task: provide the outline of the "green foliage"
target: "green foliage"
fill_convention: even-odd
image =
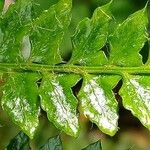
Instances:
[[[29,137],[25,134],[22,132],[20,132],[12,139],[7,147],[7,150],[31,150],[30,144],[29,141]],[[42,150],[62,150],[62,145],[61,140],[59,136],[51,138],[50,138],[45,145],[44,145],[39,149]]]
[[[78,101],[73,93],[72,88],[76,85],[79,80],[83,79],[82,86],[77,96],[81,107],[81,112],[97,125],[102,132],[112,136],[118,131],[118,104],[112,89],[116,86],[118,82],[122,79],[123,83],[120,93],[123,99],[123,104],[125,108],[130,110],[141,122],[142,124],[150,130],[150,124],[149,120],[150,112],[149,104],[150,96],[150,84],[149,80],[150,68],[149,63],[143,64],[142,59],[139,53],[147,39],[148,36],[146,28],[148,24],[148,18],[146,12],[146,7],[128,17],[123,23],[118,25],[114,30],[110,29],[111,25],[114,21],[111,11],[111,2],[103,6],[96,9],[91,19],[86,18],[79,23],[72,39],[73,47],[73,52],[70,61],[64,64],[60,54],[59,48],[66,30],[69,25],[71,17],[71,0],[61,0],[56,4],[39,14],[37,18],[35,17],[34,2],[30,0],[18,0],[16,3],[10,6],[6,13],[3,12],[0,18],[0,66],[1,76],[5,83],[1,88],[3,93],[1,103],[2,107],[17,125],[32,139],[39,124],[38,118],[41,108],[45,111],[50,122],[54,123],[57,128],[72,136],[77,137],[80,129],[79,124],[77,111]],[[110,45],[110,51],[105,46]]]
[[[102,150],[101,144],[100,141],[98,141],[89,145],[85,148],[82,150]]]
[[[7,147],[7,150],[31,150],[29,143],[29,137],[25,134],[23,132],[19,132],[18,135],[17,135],[12,139]]]
[[[79,98],[81,101],[81,105],[84,115],[88,116],[90,120],[96,124],[103,132],[110,135],[114,135],[117,131],[118,129],[117,125],[118,117],[118,113],[117,115],[118,108],[116,100],[114,95],[112,91],[112,89],[115,85],[118,80],[119,82],[120,77],[118,76],[101,76],[103,75],[97,76],[89,75],[85,75],[83,79],[84,79],[84,81],[81,89],[79,93]]]
[[[139,118],[142,124],[149,129],[150,129],[150,121],[149,123],[150,116],[149,111],[150,113],[150,108],[149,104],[150,94],[149,81],[150,77],[148,76],[143,76],[135,75],[137,76],[130,75],[126,74],[128,75],[125,75],[123,87],[121,89],[120,93],[123,99],[123,103],[124,107],[128,109],[138,118]],[[129,92],[126,92],[127,91]]]
[[[57,137],[50,138],[47,143],[40,148],[40,150],[62,150],[63,148],[62,149],[62,144],[61,140],[59,136],[55,136]]]
[[[148,36],[146,32],[146,28],[148,23],[148,19],[146,14],[146,10],[145,8],[133,14],[126,20],[115,29],[114,33],[110,37],[109,41],[111,49],[110,56],[110,64],[120,66],[133,66],[131,67],[137,66],[141,66],[142,64],[142,57],[139,53],[147,39],[145,38],[148,37]]]
[[[29,137],[22,132],[21,132],[19,133],[18,134],[18,135],[12,139],[7,147],[7,150],[31,150],[30,144],[29,141]],[[61,140],[59,136],[54,136],[56,137],[52,137],[48,139],[48,141],[38,150],[63,150],[63,148]],[[82,150],[102,150],[102,149],[100,141],[98,141],[96,142],[91,144]]]
[[[38,88],[35,82],[38,78],[38,75],[34,73],[12,73],[8,75],[8,77],[6,83],[3,88],[3,93],[7,93],[5,94],[3,94],[2,103],[2,105],[5,111],[6,111],[16,124],[18,124],[24,132],[31,136],[31,138],[32,138],[35,131],[38,126],[39,122],[38,118],[39,112],[38,98]]]
[[[61,62],[61,57],[59,53],[59,47],[62,41],[62,40],[64,33],[70,22],[70,18],[71,2],[70,0],[62,0],[57,3],[59,4],[54,5],[47,10],[44,11],[38,18],[34,20],[33,25],[32,23],[33,26],[29,34],[30,38],[31,45],[32,49],[32,54],[29,60],[31,62],[53,65]]]
[[[11,63],[16,63],[23,62],[23,57],[24,56],[20,55],[20,49],[22,49],[22,44],[23,38],[25,35],[26,28],[29,23],[31,23],[32,18],[31,14],[32,10],[32,2],[29,0],[25,1],[23,0],[19,0],[15,5],[11,5],[6,13],[2,13],[0,20],[1,35],[0,35],[2,39],[0,41],[0,50],[1,48],[0,55],[0,62]]]
[[[54,74],[44,73],[43,76],[43,80],[40,87],[40,91],[41,105],[42,109],[46,111],[47,113],[48,119],[52,122],[59,128],[63,131],[71,135],[76,136],[77,136],[79,129],[78,117],[77,117],[76,113],[76,109],[78,104],[76,99],[71,89],[76,83],[80,77],[76,75],[72,75],[66,74],[58,75]]]
[[[106,58],[102,53],[104,52],[100,51],[99,51],[106,43],[108,35],[109,25],[111,18],[112,20],[110,9],[110,4],[112,3],[110,3],[106,5],[96,9],[91,19],[87,18],[80,22],[74,35],[72,40],[74,49],[73,52],[70,62],[70,64],[78,64],[88,66],[101,65],[105,63],[106,63]]]

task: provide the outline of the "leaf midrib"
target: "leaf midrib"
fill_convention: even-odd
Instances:
[[[20,64],[10,63],[0,63],[0,72],[4,73],[4,72],[8,73],[9,72],[24,72],[28,71],[37,72],[47,72],[66,73],[72,73],[84,75],[87,74],[114,74],[123,75],[124,73],[133,74],[150,74],[150,67],[149,65],[145,65],[136,67],[125,67],[109,65],[99,66],[82,66],[66,64],[60,65],[50,65],[36,64],[18,63]]]

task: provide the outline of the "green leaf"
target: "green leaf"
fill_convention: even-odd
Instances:
[[[55,136],[57,137],[50,138],[46,144],[39,149],[41,150],[62,150],[63,149],[62,146],[61,140],[59,136]]]
[[[81,90],[78,97],[79,97],[84,115],[88,116],[90,120],[96,124],[100,129],[102,131],[107,134],[111,135],[111,136],[115,134],[116,133],[118,129],[117,124],[118,126],[117,120],[118,122],[118,117],[117,112],[118,108],[116,100],[112,90],[117,82],[119,81],[120,77],[116,76],[96,76],[86,75],[84,78],[84,82]]]
[[[61,0],[55,5],[49,8],[49,10],[43,12],[38,18],[33,21],[33,14],[32,9],[33,1],[29,0],[20,0],[11,5],[8,10],[5,14],[1,16],[0,28],[0,36],[1,34],[0,43],[0,62],[9,64],[14,63],[18,63],[25,62],[30,63],[28,59],[30,59],[30,61],[47,64],[53,64],[61,62],[60,55],[58,54],[58,50],[63,37],[64,33],[70,22],[70,13],[72,2],[71,0]],[[8,75],[8,79],[6,84],[2,90],[3,94],[2,103],[3,108],[9,115],[15,123],[19,125],[24,132],[32,138],[33,138],[34,134],[39,122],[38,120],[39,108],[37,99],[38,97],[38,88],[35,82],[39,79],[37,75],[33,73],[29,72],[23,73],[17,73],[15,72]],[[72,105],[77,105],[77,102],[73,102]],[[75,108],[70,112],[75,112]],[[74,119],[78,122],[77,118]],[[31,32],[29,35],[29,31]]]
[[[145,8],[139,11],[138,11],[127,18],[123,23],[118,26],[114,32],[114,34],[110,36],[110,40],[109,41],[111,49],[110,54],[110,58],[109,63],[113,65],[122,66],[138,66],[142,65],[142,56],[140,56],[139,52],[144,45],[147,39],[146,26],[147,28],[148,20],[146,10]]]
[[[26,26],[32,21],[32,1],[30,0],[20,0],[16,2],[15,5],[13,4],[10,6],[6,13],[1,16],[0,25],[0,37],[1,35],[0,42],[0,62],[10,63],[17,62],[15,63],[21,62],[25,61],[24,60],[22,53],[22,43]]]
[[[96,142],[91,144],[82,150],[102,150],[101,143],[102,142],[98,141]]]
[[[100,51],[100,50],[106,43],[108,35],[109,25],[110,21],[112,20],[110,8],[111,3],[108,4],[103,6],[96,9],[91,19],[86,18],[82,21],[79,24],[77,28],[74,36],[73,37],[73,41],[72,39],[74,49],[70,63],[75,64],[85,65],[89,66],[94,65],[99,65],[106,64],[107,61],[106,56],[105,56],[103,51]]]
[[[146,36],[147,16],[145,8],[133,14],[117,27],[112,35],[110,35],[111,24],[113,20],[111,14],[111,2],[108,4],[96,9],[91,19],[86,18],[80,22],[73,38],[73,44],[74,50],[70,61],[66,64],[62,64],[59,49],[64,33],[70,22],[70,15],[72,0],[61,0],[56,4],[52,6],[41,14],[34,16],[33,1],[27,0],[18,0],[15,4],[11,5],[6,13],[1,15],[0,20],[0,72],[8,75],[6,83],[2,87],[2,108],[6,111],[16,124],[18,124],[25,133],[32,139],[39,122],[38,120],[39,110],[38,97],[40,94],[42,109],[46,111],[49,120],[58,128],[68,134],[77,137],[79,130],[79,125],[77,112],[78,102],[71,89],[82,77],[83,81],[82,87],[79,93],[79,99],[83,113],[89,117],[91,121],[97,125],[103,132],[112,136],[116,133],[118,129],[117,125],[118,117],[118,105],[112,90],[117,84],[121,77],[123,77],[123,86],[121,94],[124,102],[124,106],[132,111],[134,115],[138,117],[145,126],[150,129],[148,122],[149,110],[147,103],[149,96],[148,76],[150,73],[150,68],[149,63],[143,65],[139,52],[143,46],[146,40]],[[105,58],[106,53],[103,48],[106,44],[110,45],[110,52]],[[133,95],[140,102],[135,105],[129,102],[133,100]],[[141,105],[144,109],[144,115],[135,108]],[[144,94],[140,94],[138,85],[144,89]],[[130,84],[130,78],[135,80],[138,84]],[[37,72],[42,75],[40,82],[39,76]],[[146,116],[146,122],[141,118]],[[38,79],[39,88],[36,83]]]
[[[78,118],[76,112],[78,103],[74,95],[73,94],[71,87],[73,87],[77,82],[80,79],[79,76],[73,75],[64,74],[60,75],[45,73],[43,79],[40,89],[41,104],[42,108],[42,109],[46,111],[48,116],[48,119],[61,130],[68,134],[76,137],[78,135],[79,129]]]
[[[59,53],[59,48],[62,41],[64,35],[64,31],[66,30],[70,23],[70,14],[72,2],[71,0],[61,0],[55,5],[54,5],[47,10],[46,10],[34,21],[33,25],[33,29],[31,33],[30,40],[32,48],[32,54],[31,61],[38,63],[49,64],[56,64],[61,62],[61,57]]]
[[[33,138],[33,136],[38,126],[39,122],[38,118],[39,112],[39,108],[37,99],[38,97],[38,88],[36,84],[36,82],[39,77],[37,74],[33,73],[10,73],[6,82],[6,83],[2,89],[3,95],[1,102],[3,108],[17,125],[31,138]]]
[[[124,83],[122,88],[121,89],[120,93],[123,99],[123,104],[125,108],[131,111],[133,115],[137,117],[145,127],[147,127],[150,131],[150,77],[148,76],[143,76],[135,75],[137,76],[129,75],[125,75],[124,79]]]
[[[29,143],[29,137],[25,134],[23,132],[19,132],[19,134],[12,139],[7,147],[7,150],[31,150]]]

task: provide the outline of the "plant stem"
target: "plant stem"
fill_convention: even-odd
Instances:
[[[16,64],[0,63],[0,72],[16,72],[25,71],[42,72],[46,71],[49,72],[64,73],[68,73],[85,74],[118,74],[122,75],[123,73],[134,74],[150,74],[150,66],[143,66],[145,65],[138,67],[127,67],[113,66],[109,65],[101,66],[86,66],[68,65],[66,64],[53,66],[49,65],[35,64]]]

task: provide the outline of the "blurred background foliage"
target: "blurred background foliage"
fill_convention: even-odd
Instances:
[[[102,133],[95,125],[90,122],[80,113],[81,130],[80,134],[78,138],[73,138],[64,134],[56,129],[52,124],[48,122],[45,112],[41,112],[40,121],[40,126],[37,133],[36,137],[31,142],[32,148],[36,150],[38,148],[46,142],[49,137],[59,134],[62,138],[64,150],[79,150],[87,145],[100,139],[102,140],[102,146],[104,150],[150,150],[150,138],[149,131],[141,125],[141,124],[129,111],[125,110],[122,106],[121,99],[119,101],[120,108],[119,109],[120,120],[119,118],[119,126],[118,133],[114,137],[110,137]],[[70,38],[75,31],[75,29],[79,21],[80,21],[85,17],[91,17],[95,9],[99,6],[106,4],[110,0],[73,0],[72,19],[70,26],[68,30],[62,43],[61,49],[61,53],[65,61],[67,61],[71,55],[72,46],[71,43],[71,38]],[[148,0],[114,0],[113,3],[112,11],[117,23],[121,23],[125,19],[131,14],[145,6]],[[12,138],[19,132],[19,128],[11,122],[9,118],[0,107],[0,150],[3,150]],[[47,9],[52,5],[56,3],[59,0],[35,0],[37,4],[37,11],[39,14],[42,10]],[[148,10],[150,11],[150,6]]]

